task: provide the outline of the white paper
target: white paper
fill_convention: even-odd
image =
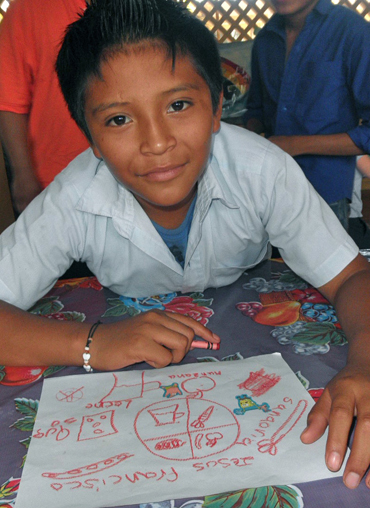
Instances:
[[[16,503],[16,508],[71,508],[84,507],[97,508],[201,496],[259,486],[292,484],[336,476],[325,467],[324,458],[326,436],[313,445],[303,445],[299,437],[306,424],[306,417],[313,404],[313,400],[278,353],[231,362],[189,364],[156,370],[93,374],[46,379]]]

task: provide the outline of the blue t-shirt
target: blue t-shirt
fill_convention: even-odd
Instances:
[[[267,138],[271,135],[322,135],[346,132],[355,144],[366,153],[370,153],[370,24],[359,15],[347,8],[333,5],[329,0],[320,0],[309,15],[286,60],[286,36],[283,16],[275,14],[257,36],[254,42],[252,60],[252,78],[245,119],[257,118],[263,122]],[[295,157],[308,179],[323,198],[329,203],[345,198],[351,199],[356,159],[352,156],[328,156],[302,155]]]
[[[177,262],[183,267],[184,267],[188,237],[193,216],[196,200],[196,196],[195,196],[183,222],[177,229],[167,229],[152,221],[154,226],[174,256]]]

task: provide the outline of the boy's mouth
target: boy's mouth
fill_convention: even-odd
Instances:
[[[181,164],[179,165],[175,165],[159,166],[151,169],[142,175],[140,176],[151,181],[155,181],[159,182],[172,180],[178,176],[182,173],[186,164]]]

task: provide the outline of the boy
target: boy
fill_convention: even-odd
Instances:
[[[118,323],[91,327],[83,323],[50,322],[23,311],[50,289],[74,258],[84,260],[102,283],[118,293],[136,297],[172,291],[190,291],[229,284],[268,255],[269,239],[278,246],[291,268],[319,287],[323,294],[334,304],[351,345],[347,367],[333,379],[309,417],[309,425],[301,437],[307,444],[319,438],[330,423],[326,455],[328,467],[336,471],[341,466],[354,413],[358,415],[357,429],[344,477],[347,486],[355,488],[369,465],[370,454],[367,424],[370,412],[369,332],[369,266],[322,199],[316,194],[292,159],[268,141],[242,129],[220,124],[222,79],[215,39],[202,24],[172,0],[93,0],[81,19],[70,27],[57,60],[57,70],[63,92],[72,115],[90,141],[91,149],[78,156],[2,235],[0,244],[1,352],[0,364],[37,364],[83,365],[103,370],[116,369],[144,360],[157,368],[183,359],[195,334],[215,343],[221,339],[195,321],[183,316],[152,311]]]

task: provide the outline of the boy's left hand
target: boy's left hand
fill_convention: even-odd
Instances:
[[[370,465],[370,366],[355,366],[348,363],[345,368],[336,375],[328,384],[321,397],[308,415],[308,425],[302,434],[301,441],[307,444],[311,444],[322,436],[328,425],[329,429],[325,455],[327,467],[334,472],[339,470],[345,457],[349,436],[353,422],[353,417],[357,416],[357,421],[350,455],[345,468],[343,479],[346,486],[350,488],[356,488]],[[366,478],[366,484],[370,489],[370,471]]]

